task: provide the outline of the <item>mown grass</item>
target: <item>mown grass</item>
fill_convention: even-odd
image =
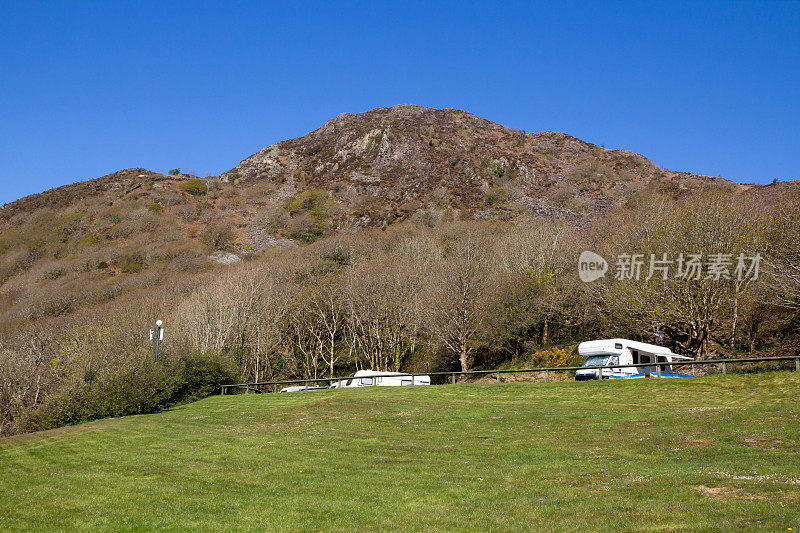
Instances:
[[[737,530],[799,531],[800,523],[800,374],[780,372],[755,375],[712,376],[688,380],[651,380],[534,384],[493,384],[341,390],[289,394],[218,396],[158,414],[101,421],[0,441],[0,530],[385,530],[649,530],[666,531]]]

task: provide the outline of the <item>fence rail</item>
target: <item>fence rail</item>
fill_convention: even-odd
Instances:
[[[456,376],[467,376],[496,375],[496,381],[500,383],[500,375],[507,374],[544,373],[548,381],[550,372],[563,372],[567,371],[641,367],[650,368],[656,368],[655,374],[660,376],[666,366],[709,365],[719,365],[723,374],[727,373],[727,365],[756,362],[795,361],[795,371],[800,371],[800,356],[778,356],[780,357],[737,358],[706,360],[686,360],[645,364],[554,367],[460,371],[425,372],[419,373],[406,373],[402,375],[411,377],[432,376],[449,376],[451,383],[455,383]],[[274,393],[278,391],[278,386],[285,385],[297,385],[339,382],[354,379],[351,375],[344,377],[303,379],[229,384],[221,385],[221,394],[225,394],[230,389],[243,389],[247,392],[262,392],[261,388],[272,387]],[[387,373],[383,374],[374,374],[368,377],[373,378],[393,376],[397,374]]]

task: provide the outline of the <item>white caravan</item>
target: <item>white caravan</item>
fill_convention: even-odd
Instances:
[[[310,391],[323,390],[328,389],[328,386],[315,386],[299,385],[297,386],[292,386],[286,387],[280,390],[281,393],[288,392]]]
[[[675,360],[691,360],[691,358],[676,354],[666,347],[624,339],[606,339],[583,342],[579,344],[578,349],[579,354],[587,358],[582,366],[623,365],[637,365],[632,367],[620,368],[588,369],[576,371],[575,379],[579,381],[584,380],[594,380],[602,378],[633,378],[656,377],[660,374],[656,364],[661,362],[660,377],[692,377],[691,375],[675,372],[670,364]]]
[[[360,370],[349,376],[345,379],[332,383],[330,388],[345,388],[375,386],[395,386],[418,385],[430,385],[430,377],[426,375],[421,375],[413,376],[409,374],[397,372],[384,372],[369,370]]]

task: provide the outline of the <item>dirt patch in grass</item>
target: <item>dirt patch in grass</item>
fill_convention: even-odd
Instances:
[[[710,439],[687,439],[679,443],[683,446],[692,447],[705,447],[710,446],[714,441]]]
[[[764,500],[767,498],[762,495],[756,495],[748,493],[743,493],[740,489],[732,487],[709,487],[701,485],[691,487],[696,491],[703,495],[714,499],[723,501],[738,500]]]

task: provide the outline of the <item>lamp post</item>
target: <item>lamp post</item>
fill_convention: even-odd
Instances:
[[[156,330],[150,330],[150,339],[151,341],[155,340],[156,344],[155,358],[155,362],[157,365],[160,342],[163,340],[163,322],[160,320],[156,320]]]

